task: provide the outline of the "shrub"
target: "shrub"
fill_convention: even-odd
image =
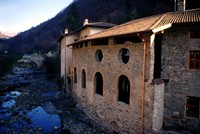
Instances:
[[[54,77],[59,76],[60,68],[59,58],[57,56],[55,57],[46,57],[44,61],[44,67],[45,65],[47,75],[51,76],[49,77]]]
[[[7,72],[8,73],[16,62],[18,60],[22,57],[18,55],[10,55],[8,56],[0,56],[0,77],[4,76]]]

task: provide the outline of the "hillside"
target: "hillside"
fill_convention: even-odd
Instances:
[[[88,18],[90,22],[103,21],[112,23],[119,24],[138,18],[170,11],[173,11],[174,3],[173,5],[173,0],[115,0],[74,0],[73,3],[64,9],[53,18],[44,22],[39,25],[19,34],[11,39],[5,40],[0,40],[0,45],[3,44],[3,48],[0,49],[0,52],[8,51],[9,54],[20,54],[38,52],[44,53],[50,51],[55,51],[58,46],[57,40],[62,33],[65,28],[67,28],[71,31],[75,30],[81,26],[84,19]],[[200,7],[200,3],[196,0],[188,0],[186,9],[188,9]]]

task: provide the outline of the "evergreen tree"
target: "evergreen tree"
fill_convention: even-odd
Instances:
[[[81,25],[80,18],[78,5],[78,1],[76,0],[72,1],[74,2],[69,6],[69,11],[68,15],[67,20],[66,20],[69,31],[74,31],[78,29],[78,27],[79,29]]]

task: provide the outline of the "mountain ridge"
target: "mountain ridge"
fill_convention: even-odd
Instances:
[[[0,33],[0,39],[7,39],[11,37],[1,32]]]

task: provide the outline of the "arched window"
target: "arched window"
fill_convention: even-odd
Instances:
[[[100,72],[97,72],[95,75],[94,81],[95,87],[95,93],[102,95],[103,95],[103,78]]]
[[[74,83],[77,83],[77,77],[76,66],[74,69]]]
[[[118,101],[121,101],[125,103],[129,104],[130,96],[130,84],[129,80],[125,75],[121,75],[119,78],[118,85]]]
[[[82,88],[86,88],[86,74],[84,68],[82,71]]]

